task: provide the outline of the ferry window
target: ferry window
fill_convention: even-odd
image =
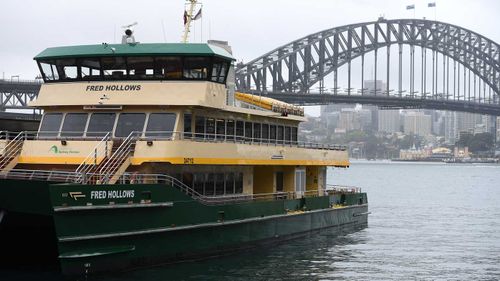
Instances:
[[[270,125],[270,134],[269,138],[272,143],[274,143],[276,139],[276,125]]]
[[[182,174],[182,183],[191,188],[193,188],[193,181],[194,183],[193,174],[191,173],[185,172],[183,173]]]
[[[186,138],[188,138],[192,137],[192,133],[191,135],[192,129],[192,123],[191,125],[192,119],[192,115],[189,113],[184,113],[184,137]]]
[[[95,80],[100,78],[100,70],[101,66],[100,61],[98,58],[84,58],[79,61],[81,68],[81,76],[83,80]]]
[[[42,73],[45,78],[46,81],[51,81],[58,80],[59,78],[57,71],[54,64],[50,62],[40,62],[40,65]]]
[[[245,122],[245,139],[247,140],[251,140],[252,136],[252,129],[253,125],[252,122]]]
[[[291,135],[292,139],[292,142],[296,143],[298,139],[298,128],[296,127],[292,127]]]
[[[221,139],[223,140],[225,136],[225,120],[223,119],[217,119],[216,122],[216,127],[217,139]]]
[[[115,132],[115,137],[126,137],[134,131],[138,131],[142,132],[145,122],[146,114],[142,113],[123,113],[119,115],[119,116]]]
[[[227,65],[228,65],[227,63],[223,63],[222,66],[220,74],[218,80],[219,83],[224,83],[225,81],[226,76],[227,72]]]
[[[193,187],[196,192],[203,195],[204,193],[205,175],[204,173],[195,173],[194,176],[194,183]]]
[[[157,57],[155,60],[155,77],[163,79],[182,79],[182,61],[180,57]]]
[[[209,60],[209,58],[205,57],[188,57],[184,59],[184,73],[183,77],[186,79],[207,79]]]
[[[284,140],[286,141],[283,143],[287,144],[290,143],[291,133],[291,127],[286,126],[285,129]]]
[[[216,173],[215,176],[215,194],[218,195],[223,195],[225,191],[224,184],[225,186],[225,178],[224,173]]]
[[[268,142],[269,138],[269,124],[262,124],[262,139],[267,142]]]
[[[238,193],[243,193],[243,173],[236,173],[235,180],[235,193],[240,194]]]
[[[253,137],[254,139],[259,141],[261,138],[261,124],[259,123],[254,123],[253,126]]]
[[[86,113],[68,113],[65,117],[61,132],[61,136],[83,136],[86,124],[87,124],[88,114]]]
[[[44,115],[39,131],[39,136],[57,136],[60,129],[61,122],[63,117],[62,113],[48,113]]]
[[[56,60],[56,66],[59,74],[59,78],[62,80],[73,80],[78,78],[78,69],[76,61],[76,59],[58,59],[60,60]]]
[[[222,67],[223,62],[220,60],[214,59],[213,67],[212,68],[211,81],[216,82],[218,82]]]
[[[283,143],[284,131],[284,127],[282,126],[277,126],[277,137],[278,143]]]
[[[205,117],[197,116],[196,115],[195,122],[195,132],[196,138],[199,138],[204,139],[205,135]]]
[[[87,130],[86,136],[104,137],[108,132],[112,132],[114,126],[116,115],[115,113],[92,113]]]
[[[125,58],[121,57],[102,57],[101,60],[104,77],[105,79],[112,80],[116,80],[125,79],[127,74],[126,71],[126,67]]]
[[[230,140],[234,140],[235,130],[235,124],[234,120],[227,120],[226,127],[226,139]]]
[[[172,137],[176,120],[176,113],[151,113],[149,117],[147,126],[145,134],[146,137]]]
[[[244,136],[244,122],[242,121],[236,121],[236,135],[238,140],[242,140]]]
[[[205,195],[212,196],[210,195],[214,195],[214,191],[215,175],[214,173],[208,173],[207,175],[207,179],[205,183]]]
[[[213,139],[215,136],[215,119],[213,118],[207,118],[206,121],[206,137],[209,139]]]
[[[225,176],[225,194],[234,194],[234,173],[226,173]]]
[[[130,79],[144,79],[153,78],[154,72],[153,74],[154,61],[152,57],[128,57],[127,60],[128,74]]]

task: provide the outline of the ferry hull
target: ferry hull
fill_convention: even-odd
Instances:
[[[200,203],[176,189],[167,185],[150,184],[134,185],[65,185],[16,181],[15,186],[31,186],[25,190],[35,189],[48,196],[33,198],[38,207],[27,211],[32,218],[42,217],[47,218],[44,229],[46,240],[41,242],[52,246],[52,257],[65,275],[84,274],[121,270],[162,263],[174,262],[221,254],[302,236],[314,231],[328,228],[334,231],[346,228],[367,226],[368,207],[365,193],[348,194],[342,198],[334,195],[296,199],[290,199],[210,205]],[[0,187],[0,208],[7,214],[18,214],[22,209],[23,196],[18,192],[12,193]],[[14,183],[10,180],[1,180],[0,186],[8,186]],[[340,200],[344,202],[345,207],[331,208]],[[22,227],[14,228],[14,231],[22,231]],[[10,235],[8,239],[14,239],[16,235]],[[8,195],[11,200],[4,200]]]

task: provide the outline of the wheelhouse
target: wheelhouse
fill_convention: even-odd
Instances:
[[[233,59],[228,53],[219,47],[206,44],[140,44],[112,45],[105,44],[101,45],[94,45],[50,48],[35,57],[45,83],[60,82],[89,81],[165,80],[174,80],[207,81],[225,84],[230,66]]]

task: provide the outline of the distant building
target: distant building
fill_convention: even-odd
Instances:
[[[401,124],[400,111],[398,110],[379,110],[378,113],[378,131],[380,132],[393,133],[400,132],[401,130]]]
[[[427,115],[422,112],[407,112],[404,118],[404,134],[412,134],[422,136],[426,136],[431,134],[431,116]]]

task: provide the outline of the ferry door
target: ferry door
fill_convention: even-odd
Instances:
[[[298,198],[303,197],[306,187],[306,173],[305,168],[296,168],[295,171],[295,192]]]
[[[284,173],[282,172],[277,172],[275,173],[276,177],[276,192],[283,192],[284,190]]]

